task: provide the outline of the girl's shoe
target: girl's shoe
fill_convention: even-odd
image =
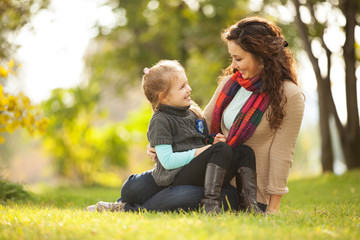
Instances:
[[[96,210],[96,205],[91,205],[87,207],[84,209],[84,210],[88,212],[95,212]]]
[[[127,202],[115,202],[117,203],[105,202],[101,201],[97,203],[95,207],[97,212],[107,212],[105,211],[114,212],[121,212],[125,211],[124,207],[126,203]]]

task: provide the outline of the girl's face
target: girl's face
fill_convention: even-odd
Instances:
[[[160,98],[160,103],[163,104],[175,107],[186,107],[191,105],[190,101],[191,99],[190,95],[192,90],[188,83],[187,77],[186,76],[184,72],[182,72],[178,74],[178,78],[176,79],[171,82],[171,86],[169,92],[164,96]]]
[[[260,61],[253,56],[254,55],[249,52],[247,52],[240,47],[235,41],[229,41],[227,42],[228,46],[228,51],[232,58],[232,68],[239,70],[242,75],[243,79],[249,79],[261,73],[262,69],[262,65]]]

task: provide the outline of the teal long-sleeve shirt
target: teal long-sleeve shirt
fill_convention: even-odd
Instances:
[[[171,145],[156,145],[155,148],[156,153],[159,160],[161,164],[166,170],[170,170],[178,168],[187,165],[194,157],[196,149],[192,149],[187,151],[181,152],[176,152],[174,153]]]

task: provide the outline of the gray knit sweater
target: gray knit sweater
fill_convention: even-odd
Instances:
[[[153,147],[157,145],[172,145],[173,152],[180,152],[202,147],[205,146],[205,140],[208,133],[208,129],[205,121],[201,121],[188,107],[182,108],[173,107],[165,105],[160,105],[158,110],[153,115],[150,121],[147,136],[151,146]],[[168,186],[173,182],[176,175],[183,167],[171,170],[166,170],[157,159],[157,161],[152,173],[156,184],[160,186]]]

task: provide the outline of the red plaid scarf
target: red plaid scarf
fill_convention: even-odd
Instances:
[[[263,115],[269,104],[269,97],[267,92],[259,92],[263,84],[263,80],[256,76],[251,79],[243,79],[239,71],[230,78],[221,91],[218,97],[212,114],[211,133],[214,134],[221,132],[221,118],[224,111],[240,88],[243,87],[247,90],[253,92],[240,110],[236,117],[232,126],[229,131],[227,142],[230,146],[235,147],[247,141],[252,135],[260,122]]]

